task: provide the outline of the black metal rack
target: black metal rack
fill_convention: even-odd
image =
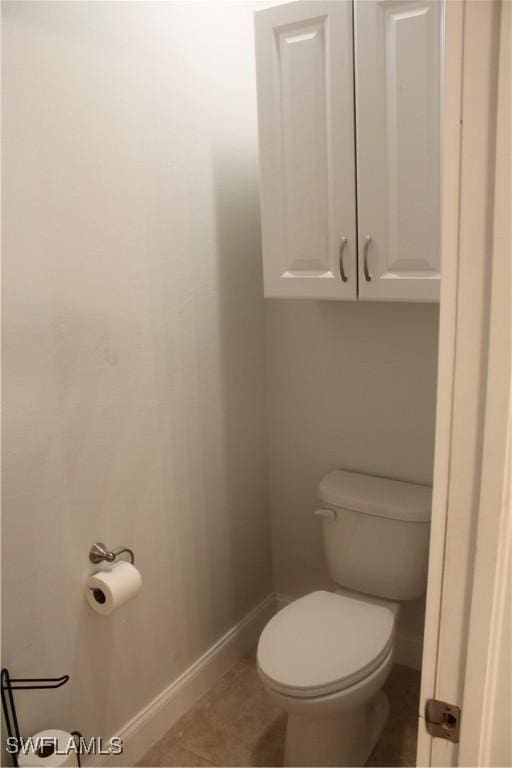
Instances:
[[[18,768],[18,759],[19,749],[21,742],[21,737],[18,719],[13,692],[15,690],[35,690],[59,688],[69,681],[69,675],[65,675],[57,678],[11,678],[7,668],[3,668],[0,673],[0,684],[1,700],[8,737],[15,737],[18,748],[17,752],[11,754],[14,768]],[[71,735],[81,738],[81,734],[77,731],[73,731]],[[78,765],[81,766],[78,752],[77,757]]]

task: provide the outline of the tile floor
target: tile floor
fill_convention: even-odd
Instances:
[[[182,717],[146,755],[138,766],[182,767],[201,766],[282,766],[286,715],[270,701],[257,675],[254,656],[235,663],[186,715]],[[419,673],[403,666],[395,666],[384,688],[390,700],[391,713],[384,732],[367,764],[371,766],[414,766],[416,746],[416,714],[419,695]]]

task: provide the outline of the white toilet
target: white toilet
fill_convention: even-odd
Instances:
[[[339,588],[332,592],[317,591],[300,598],[276,614],[262,632],[257,650],[258,671],[273,700],[288,712],[285,754],[285,766],[363,766],[374,747],[388,718],[389,704],[382,689],[393,663],[394,637],[400,601],[418,598],[425,592],[431,505],[431,488],[423,486],[340,470],[325,475],[318,488],[322,507],[314,512],[322,518],[324,544],[329,572]]]

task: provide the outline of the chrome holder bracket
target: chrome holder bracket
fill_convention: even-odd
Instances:
[[[134,564],[135,560],[133,551],[129,548],[123,545],[112,550],[108,550],[105,544],[101,542],[96,542],[91,548],[89,552],[89,559],[91,563],[98,564],[102,562],[113,563],[122,553],[127,553],[130,559],[131,564]]]

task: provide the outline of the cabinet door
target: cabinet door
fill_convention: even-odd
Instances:
[[[350,0],[315,0],[277,6],[255,13],[261,180],[261,205],[265,296],[270,297],[337,299],[355,299],[357,294],[355,199],[352,8]]]
[[[359,258],[359,295],[361,299],[378,300],[439,301],[440,275],[440,119],[441,20],[444,4],[439,0],[355,0],[355,43]]]

